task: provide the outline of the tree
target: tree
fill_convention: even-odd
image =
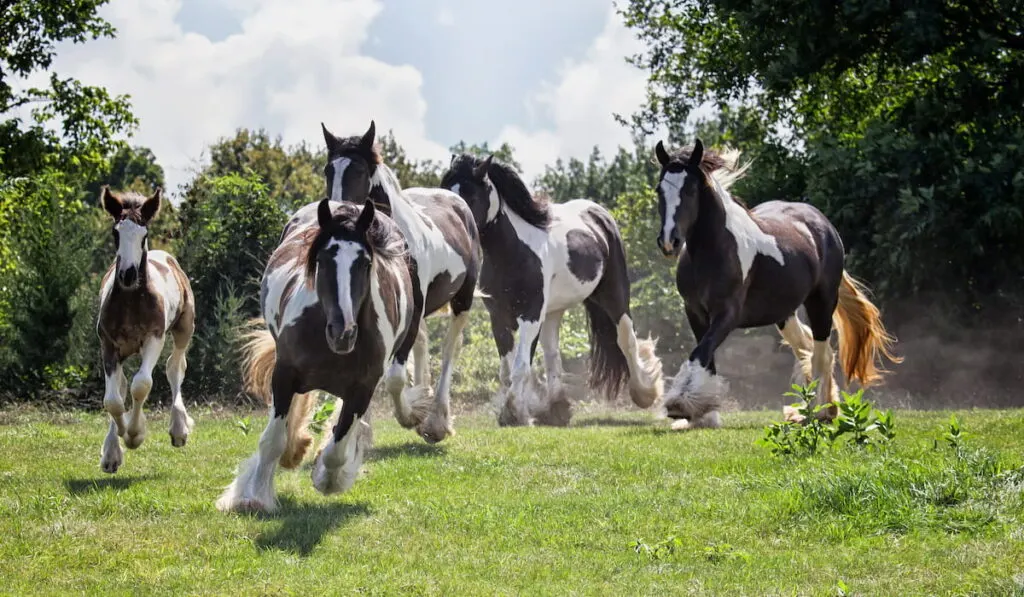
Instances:
[[[266,186],[269,197],[280,205],[282,209],[290,212],[323,196],[326,187],[323,178],[323,167],[326,162],[325,150],[313,150],[303,143],[292,147],[285,147],[280,136],[272,139],[265,130],[238,129],[233,137],[222,137],[209,147],[210,163],[200,172],[199,177],[215,178],[252,171]]]
[[[638,131],[649,132],[659,124],[668,125],[677,143],[685,138],[683,124],[694,108],[704,103],[758,115],[762,138],[753,144],[773,145],[775,165],[792,175],[794,182],[781,185],[777,174],[771,190],[745,187],[761,200],[777,189],[808,200],[824,210],[842,232],[852,270],[870,278],[879,290],[895,295],[933,289],[959,296],[962,303],[976,304],[998,294],[1024,296],[1024,177],[1016,165],[1024,162],[1024,60],[1024,4],[1002,0],[856,3],[819,0],[632,0],[620,10],[647,47],[631,61],[649,72],[648,102],[632,119]]]
[[[50,166],[69,173],[94,173],[101,168],[105,157],[121,144],[117,135],[130,132],[137,123],[126,96],[112,97],[105,89],[87,86],[72,78],[63,78],[52,72],[47,87],[15,90],[12,78],[22,78],[38,71],[49,69],[54,59],[56,43],[67,41],[78,43],[101,37],[114,37],[114,28],[97,15],[97,9],[107,0],[56,0],[44,2],[29,0],[9,0],[3,3],[3,17],[0,21],[0,112],[5,119],[0,121],[0,174],[7,177],[30,175]],[[53,121],[59,122],[60,133],[50,132],[45,125]],[[28,123],[19,114],[30,106],[31,110]]]

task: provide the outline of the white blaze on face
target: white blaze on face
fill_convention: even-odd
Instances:
[[[490,187],[488,210],[486,220],[487,224],[497,218],[500,208],[500,198],[496,188],[489,178],[485,177],[485,183]]]
[[[118,271],[123,272],[133,267],[140,267],[145,244],[147,244],[146,237],[147,229],[129,220],[123,220],[114,227],[118,232],[118,244],[117,253],[119,260]]]
[[[347,327],[355,324],[354,306],[352,302],[351,281],[351,275],[352,267],[356,260],[365,254],[364,248],[356,242],[331,240],[324,249],[336,248],[335,259],[338,300],[338,305]]]
[[[329,198],[335,201],[342,201],[342,186],[343,176],[345,171],[351,162],[349,158],[342,157],[336,159],[331,162],[333,167],[333,176],[330,182],[331,194]]]
[[[662,236],[662,242],[671,245],[671,233],[676,225],[676,212],[680,204],[681,200],[680,194],[686,179],[686,171],[678,172],[666,172],[659,186],[665,203],[665,209]]]

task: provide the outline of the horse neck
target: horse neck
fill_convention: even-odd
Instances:
[[[734,202],[730,195],[719,185],[712,175],[709,175],[709,186],[707,190],[700,192],[697,217],[686,236],[687,246],[695,248],[700,246],[703,241],[714,241],[728,234],[727,222],[730,217],[736,217],[733,213],[737,208],[745,214],[746,210]]]
[[[371,182],[372,186],[379,186],[387,197],[392,213],[396,220],[409,217],[414,209],[412,202],[405,195],[400,186],[399,182],[391,169],[384,164],[378,164]]]
[[[510,210],[502,208],[495,219],[480,229],[480,236],[481,246],[485,254],[498,255],[504,250],[518,242],[521,236],[511,218],[514,217],[519,220],[520,226],[531,226]]]

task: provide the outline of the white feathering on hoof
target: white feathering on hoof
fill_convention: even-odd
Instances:
[[[713,412],[716,425],[701,425],[711,427],[721,426],[717,412],[721,407],[721,400],[728,390],[728,384],[721,376],[713,375],[695,361],[686,361],[680,368],[668,391],[663,405],[666,415],[672,418],[689,420],[686,428],[697,426],[696,421]]]
[[[656,340],[650,338],[637,341],[637,348],[639,359],[639,367],[635,377],[631,377],[629,381],[629,388],[630,396],[635,405],[641,408],[649,408],[663,397],[664,387],[662,361],[656,356]]]
[[[544,408],[535,412],[536,423],[540,425],[563,427],[568,427],[572,416],[572,409],[567,390],[563,386],[557,390],[553,396],[549,396],[548,400]]]
[[[415,429],[425,420],[432,411],[433,403],[430,386],[414,386],[404,388],[401,393],[400,408],[395,410],[395,416],[402,427],[409,429]]]

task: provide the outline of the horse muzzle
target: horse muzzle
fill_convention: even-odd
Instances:
[[[138,287],[139,281],[138,268],[133,266],[117,273],[117,280],[121,287],[127,290],[133,290]]]
[[[358,329],[355,324],[341,325],[332,322],[328,324],[325,331],[328,347],[337,354],[344,355],[352,352],[355,346],[358,334]]]

